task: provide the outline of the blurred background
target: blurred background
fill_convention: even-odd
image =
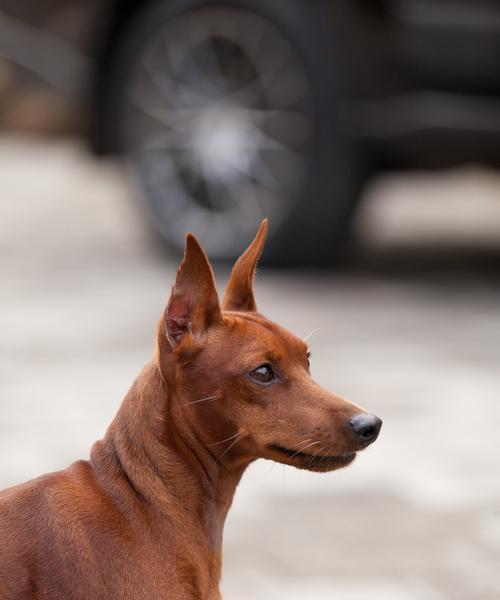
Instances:
[[[223,591],[228,599],[453,600],[498,600],[500,592],[497,570],[500,559],[500,195],[500,3],[496,1],[428,0],[232,0],[225,2],[194,0],[41,0],[33,2],[0,0],[0,316],[0,487],[6,487],[88,456],[89,445],[103,434],[133,378],[152,354],[155,326],[167,298],[186,230],[195,231],[214,260],[221,291],[229,273],[228,263],[247,245],[263,215],[271,218],[271,235],[256,286],[260,310],[304,338],[312,331],[312,373],[321,384],[378,414],[385,420],[380,439],[347,470],[325,475],[306,473],[264,461],[253,464],[240,485],[226,526]]]

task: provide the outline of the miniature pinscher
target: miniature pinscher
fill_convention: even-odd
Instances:
[[[50,474],[0,492],[0,600],[219,600],[223,527],[236,488],[247,466],[259,457],[314,471],[330,471],[350,465],[358,452],[373,442],[379,434],[381,420],[315,383],[310,375],[307,343],[257,312],[252,283],[268,227],[264,220],[252,244],[234,265],[223,299],[219,302],[211,266],[196,238],[188,233],[184,258],[157,331],[156,355],[137,377],[103,439],[92,446],[90,461],[78,461],[64,471]]]

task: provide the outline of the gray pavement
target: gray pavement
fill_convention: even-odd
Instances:
[[[381,438],[347,470],[325,475],[307,473],[261,461],[251,467],[240,486],[226,527],[223,590],[227,599],[446,600],[498,600],[500,596],[500,438],[500,174],[472,170],[437,176],[390,177],[373,184],[357,222],[357,248],[337,273],[288,273],[263,269],[256,284],[260,310],[302,336],[319,327],[312,339],[312,370],[319,382],[384,417]],[[118,164],[92,161],[77,144],[0,138],[0,178],[3,198],[0,207],[0,488],[88,456],[90,444],[102,435],[134,376],[151,355],[156,322],[164,306],[177,262],[156,247]],[[221,285],[228,273],[218,273]]]

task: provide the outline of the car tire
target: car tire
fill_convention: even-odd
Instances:
[[[232,260],[243,250],[262,217],[270,217],[270,234],[263,258],[266,262],[284,265],[319,264],[331,260],[343,238],[358,195],[361,180],[357,148],[348,131],[349,104],[326,10],[319,10],[323,3],[313,4],[300,0],[229,0],[221,2],[198,0],[171,0],[142,4],[124,24],[109,53],[102,102],[106,135],[127,155],[138,178],[155,228],[169,246],[181,253],[185,230],[194,231],[213,259]],[[250,69],[257,82],[243,114],[262,114],[267,128],[269,120],[282,118],[278,133],[292,138],[296,123],[287,130],[285,117],[305,115],[305,140],[299,140],[298,149],[279,139],[278,146],[268,148],[270,136],[265,131],[264,142],[252,143],[250,150],[244,146],[257,125],[237,124],[243,131],[234,133],[225,121],[229,108],[214,114],[206,127],[201,121],[207,109],[198,99],[199,89],[194,89],[194,99],[187,94],[188,101],[169,89],[202,86],[193,74],[188,85],[184,80],[189,69],[177,58],[196,51],[204,33],[198,33],[190,49],[183,48],[187,36],[208,24],[215,29],[210,44],[230,44],[227,58],[216,60],[228,63],[227,71],[237,78]],[[236,177],[219,166],[219,161],[237,162],[226,169],[251,170],[248,153],[256,163],[263,158],[274,161],[262,182],[263,173],[242,176],[236,185]],[[287,57],[275,90],[263,89],[271,79],[265,73],[266,65],[281,52]],[[235,67],[230,60],[244,61],[247,49],[258,36],[259,30],[265,42],[259,58],[252,56]],[[170,71],[175,57],[177,70],[170,83],[161,63],[159,38],[166,45]],[[171,127],[172,113],[182,124],[175,123],[175,144],[171,132],[165,134],[161,157],[153,142],[161,138],[161,129]],[[292,95],[302,84],[304,95],[290,110],[284,106],[288,84]],[[159,101],[152,96],[162,92],[161,86],[165,86],[166,108],[162,114]],[[244,89],[245,81],[232,82],[224,81],[224,89]],[[137,111],[137,89],[147,90],[144,105]],[[204,126],[207,143],[191,141]],[[238,208],[212,205],[224,200],[237,203]],[[206,181],[198,172],[193,175],[190,161],[200,166]],[[150,81],[153,70],[168,82]],[[153,119],[160,115],[168,122],[155,124]],[[212,138],[225,128],[222,141]],[[133,110],[143,113],[147,108],[152,115],[134,115]],[[191,111],[198,100],[195,113],[186,112],[186,101]],[[247,181],[257,181],[256,193]],[[237,23],[232,30],[224,21]],[[280,187],[278,193],[264,188]],[[168,177],[168,186],[162,183],[162,177]],[[192,126],[199,119],[202,125]]]

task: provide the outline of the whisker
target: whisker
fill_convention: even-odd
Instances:
[[[312,438],[308,438],[303,440],[298,444],[299,446],[305,443],[313,441]]]
[[[315,457],[320,456],[319,461],[321,465],[324,461],[325,461],[326,457],[327,450],[324,445],[321,445]]]
[[[320,442],[316,441],[314,441],[302,447],[294,453],[291,457],[292,458],[293,458],[298,454],[302,452],[307,448],[313,445],[320,444]]]
[[[275,461],[271,461],[271,465],[267,473],[268,477],[270,474],[278,463]]]
[[[304,342],[308,342],[306,341],[317,332],[321,329],[319,328],[317,328],[313,330],[305,337],[303,339]]]
[[[327,463],[329,459],[331,456],[331,449],[327,447],[324,447],[323,450],[323,455],[320,462],[323,463]]]
[[[322,460],[323,456],[322,454],[321,454],[324,449],[324,445],[320,445],[320,446],[317,450],[313,455],[314,458],[317,458],[318,456],[319,455]]]
[[[314,462],[318,457],[323,447],[324,446],[320,445],[316,452],[312,453],[308,459],[309,463],[310,464],[314,464]],[[320,462],[322,459],[320,455],[320,457]]]
[[[269,470],[268,474],[270,474],[273,469],[274,469],[277,464],[280,464],[276,461],[273,461],[273,462]],[[303,440],[298,444],[303,444],[303,443],[312,441],[309,437],[308,439]],[[284,464],[283,466],[285,466]]]
[[[210,400],[215,399],[218,397],[216,396],[211,396],[209,397],[201,398],[201,399],[193,401],[187,403],[182,405],[182,407],[185,407],[194,404]]]
[[[215,443],[209,444],[208,445],[209,447],[219,445],[223,443],[231,440],[240,435],[240,434],[239,430],[237,433],[225,439]]]
[[[221,457],[227,452],[239,441],[240,441],[243,436],[243,433],[239,433],[237,438],[218,456],[218,459],[223,458]]]

